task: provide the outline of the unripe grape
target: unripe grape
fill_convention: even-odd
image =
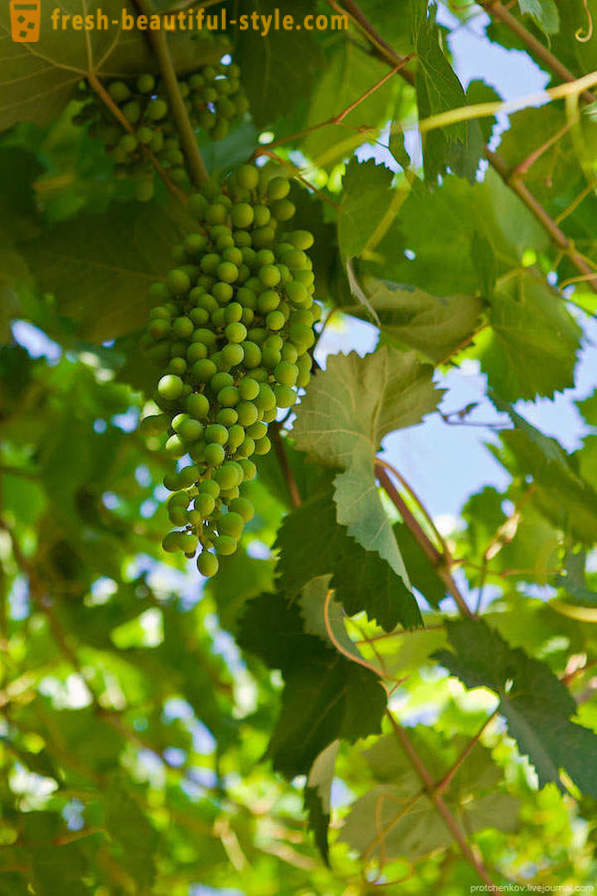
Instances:
[[[197,568],[202,575],[206,577],[213,577],[218,572],[219,566],[219,562],[217,556],[208,552],[205,549],[197,558]]]
[[[186,452],[187,450],[183,441],[178,434],[170,436],[165,445],[166,451],[176,458],[182,457]]]
[[[163,99],[155,98],[148,103],[146,113],[149,118],[154,121],[157,121],[164,118],[168,112],[168,105]]]
[[[267,192],[269,200],[280,200],[285,198],[288,194],[290,190],[290,184],[287,178],[281,177],[274,177],[269,182],[267,188]]]
[[[216,422],[228,428],[233,425],[238,421],[238,414],[235,408],[230,407],[228,408],[223,408],[219,410],[216,416]]]
[[[210,358],[206,358],[198,361],[193,365],[191,372],[194,379],[201,383],[206,383],[210,381],[213,376],[217,371],[217,368],[214,362]]]
[[[220,488],[218,484],[215,480],[211,479],[204,479],[199,485],[199,493],[206,493],[210,495],[215,499],[217,499],[220,493]]]
[[[163,414],[151,415],[143,418],[140,423],[140,429],[143,435],[150,436],[160,435],[168,430],[169,418],[167,414],[161,413]]]
[[[236,172],[236,180],[239,185],[240,186],[248,190],[253,190],[257,187],[259,180],[259,174],[257,169],[252,165],[242,165]]]
[[[161,397],[169,401],[173,401],[181,396],[184,388],[183,380],[178,376],[170,374],[167,374],[161,378],[158,384],[158,392]]]
[[[291,386],[295,384],[299,371],[297,366],[287,361],[282,361],[277,364],[273,371],[276,381],[280,384],[287,386]]]
[[[201,515],[202,520],[210,517],[214,510],[216,505],[216,500],[212,495],[202,491],[194,500],[194,507]]]
[[[206,445],[204,455],[206,463],[211,467],[218,467],[225,461],[225,451],[221,444],[211,443]]]
[[[198,342],[194,342],[189,345],[186,354],[187,362],[192,366],[198,361],[206,358],[208,353],[208,348],[202,343]]]
[[[217,399],[219,403],[222,407],[233,407],[238,403],[240,396],[237,388],[233,386],[228,386],[218,392]]]
[[[113,81],[108,87],[108,91],[112,99],[117,103],[122,103],[130,97],[131,93],[129,87],[122,81]]]
[[[228,431],[225,426],[218,424],[209,424],[205,430],[205,437],[208,442],[222,445],[226,444],[228,437]]]
[[[228,431],[228,447],[230,451],[234,451],[236,449],[243,443],[245,436],[245,432],[243,426],[239,424],[233,424]]]
[[[227,340],[232,343],[241,343],[247,338],[247,329],[241,322],[234,322],[227,325],[225,329],[224,334]]]
[[[226,556],[233,554],[236,551],[237,543],[235,539],[229,536],[223,535],[215,537],[214,541],[214,548],[219,555]]]
[[[191,284],[190,279],[187,273],[180,269],[173,269],[167,274],[166,282],[171,295],[175,296],[185,294],[190,288]]]
[[[276,403],[279,408],[288,408],[294,405],[297,397],[295,392],[287,385],[283,385],[277,384],[274,388]]]
[[[149,93],[154,90],[155,84],[155,78],[150,74],[144,74],[139,76],[136,83],[137,89],[139,92],[144,94]]]
[[[244,351],[241,345],[231,343],[222,348],[222,357],[226,364],[229,368],[234,367],[240,364],[244,358]]]
[[[255,441],[255,454],[260,455],[264,455],[270,452],[271,446],[271,442],[267,436]]]
[[[239,515],[245,523],[249,522],[254,516],[255,511],[251,502],[245,498],[239,497],[232,501],[229,506],[229,511]]]
[[[239,513],[229,512],[219,518],[218,527],[220,534],[232,536],[233,538],[238,539],[242,533],[244,526],[244,519]]]

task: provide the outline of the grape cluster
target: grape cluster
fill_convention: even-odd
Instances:
[[[233,554],[245,523],[253,517],[251,502],[240,495],[239,486],[257,474],[252,456],[269,452],[268,424],[276,419],[277,409],[293,407],[298,391],[309,383],[312,361],[309,351],[315,341],[313,324],[321,317],[321,307],[313,301],[314,281],[311,261],[305,251],[314,243],[309,231],[286,229],[296,210],[289,198],[289,180],[265,169],[245,164],[231,173],[220,185],[212,181],[189,199],[189,209],[197,220],[197,227],[175,251],[175,265],[163,282],[152,284],[151,295],[157,302],[141,344],[152,358],[165,368],[154,397],[162,413],[144,418],[142,428],[148,435],[167,434],[166,449],[176,459],[190,457],[190,463],[165,476],[164,485],[173,493],[168,502],[169,517],[175,527],[162,541],[165,551],[181,550],[190,558],[201,548],[196,562],[202,575],[213,576],[218,570],[218,555]]]
[[[143,147],[151,152],[175,183],[184,186],[188,183],[183,153],[175,124],[171,117],[167,95],[160,80],[149,74],[143,74],[135,78],[113,80],[106,85],[107,93],[134,130],[134,134],[124,131],[122,126],[112,115],[109,109],[85,83],[81,87],[89,100],[75,120],[79,123],[90,122],[90,133],[101,139],[115,164],[117,176],[132,178],[135,183],[137,199],[147,201],[152,198],[154,191],[154,170]],[[201,67],[195,72],[179,77],[179,86],[193,129],[206,131],[213,140],[221,140],[226,136],[233,121],[248,110],[248,102],[239,81],[240,69],[233,63],[226,65],[220,63]]]

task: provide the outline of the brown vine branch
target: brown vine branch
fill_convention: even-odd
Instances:
[[[171,55],[169,50],[166,31],[161,29],[147,31],[147,37],[156,55],[171,105],[173,115],[187,162],[192,182],[198,187],[209,179],[209,176],[198,148],[197,142],[181,92]],[[149,15],[151,11],[148,7],[146,0],[133,0],[142,14]]]
[[[294,507],[299,507],[302,502],[300,492],[290,465],[288,459],[280,432],[280,426],[276,421],[270,428],[271,441],[282,472],[287,485],[291,501]]]
[[[452,597],[462,615],[473,619],[475,614],[471,611],[450,572],[446,557],[435,547],[417,520],[392,482],[385,468],[376,462],[375,473],[380,484],[400,514],[404,522],[430,561]]]
[[[421,780],[428,795],[452,836],[458,845],[464,857],[474,869],[479,877],[487,886],[490,892],[504,896],[504,891],[491,878],[481,859],[468,844],[466,837],[444,800],[441,794],[437,789],[434,780],[414,748],[407,734],[394,717],[388,707],[386,713],[394,732],[395,736],[417,774]]]

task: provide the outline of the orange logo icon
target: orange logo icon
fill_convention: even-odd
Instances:
[[[23,43],[35,42],[39,41],[41,16],[41,0],[11,0],[10,4],[11,26],[11,32],[13,41]]]

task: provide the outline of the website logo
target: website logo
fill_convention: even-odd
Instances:
[[[12,40],[19,43],[33,43],[39,41],[40,34],[41,12],[41,0],[10,0],[10,7],[11,29]]]

